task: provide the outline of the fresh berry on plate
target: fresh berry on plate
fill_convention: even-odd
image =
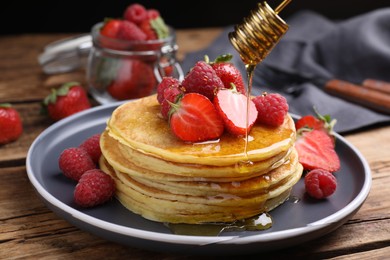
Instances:
[[[124,21],[119,25],[119,29],[117,34],[117,38],[122,40],[135,41],[145,41],[147,38],[146,34],[134,23],[129,21]]]
[[[312,197],[318,199],[322,199],[328,197],[334,193],[337,187],[337,180],[333,174],[325,170],[321,169],[313,169],[305,175],[304,180],[305,188],[307,193]]]
[[[133,3],[126,7],[125,11],[123,15],[124,19],[138,25],[139,24],[143,21],[147,19],[148,19],[148,13],[145,7],[141,4],[137,3]]]
[[[208,56],[205,56],[205,61],[210,64],[216,73],[218,77],[223,81],[224,87],[228,89],[232,88],[232,83],[234,84],[238,92],[243,93],[241,94],[246,94],[246,90],[244,81],[241,73],[237,67],[231,62],[233,55],[229,54],[219,55],[214,61],[209,61]]]
[[[100,134],[97,134],[93,135],[82,142],[79,147],[80,148],[84,149],[89,155],[95,164],[97,164],[102,154],[100,146]]]
[[[179,87],[170,87],[164,90],[164,98],[161,104],[161,111],[160,109],[161,114],[164,119],[169,119],[170,112],[171,110],[172,104],[176,103],[183,93]]]
[[[108,201],[114,196],[115,190],[115,183],[113,179],[108,175],[99,169],[95,169],[87,171],[83,174],[75,188],[74,193],[74,200],[76,204],[82,207],[92,207],[103,204]]]
[[[277,93],[262,93],[264,94],[254,97],[252,100],[255,104],[258,114],[257,120],[256,122],[264,124],[275,127],[282,125],[288,112],[289,108],[287,101],[283,96]]]
[[[222,119],[224,123],[226,129],[231,133],[237,136],[244,135],[248,132],[249,133],[255,122],[257,117],[257,112],[255,104],[243,94],[237,91],[233,84],[233,89],[219,89],[213,101],[215,107]],[[248,124],[247,121],[247,103],[249,100],[249,111]]]
[[[296,151],[297,149],[299,161],[306,170],[321,169],[328,171],[332,173],[338,171],[340,168],[340,160],[336,152],[334,147],[334,143],[332,137],[325,132],[321,130],[314,130],[310,131],[304,131],[299,134],[295,143]]]
[[[115,99],[120,100],[132,99],[150,95],[157,83],[152,67],[146,63],[140,60],[134,59],[128,60],[122,60],[116,78],[110,84],[107,88],[108,93]]]
[[[91,105],[86,92],[84,88],[80,84],[76,82],[69,82],[64,84],[58,89],[52,89],[52,93],[45,98],[43,102],[44,107],[47,111],[49,116],[54,120],[57,121],[64,118],[76,113],[87,109],[91,107]]]
[[[164,97],[164,93],[166,89],[173,88],[180,88],[180,82],[177,78],[169,77],[163,77],[160,83],[158,83],[157,88],[157,99],[160,104],[162,103],[165,98]]]
[[[187,74],[183,80],[182,85],[184,88],[186,93],[197,93],[201,94],[205,96],[211,100],[213,99],[218,90],[224,87],[223,83],[214,70],[211,65],[204,61],[198,61],[194,66]]]
[[[205,96],[198,93],[187,93],[176,103],[172,105],[172,110],[169,123],[172,131],[179,139],[189,142],[198,142],[218,139],[224,131],[224,124],[219,114],[210,100]]]
[[[76,181],[78,181],[83,174],[87,171],[92,169],[96,169],[96,165],[86,150],[78,147],[73,147],[63,150],[61,154],[58,161],[60,169],[65,176]]]
[[[16,109],[11,106],[11,104],[7,103],[2,103],[4,104],[0,104],[0,145],[9,143],[14,141],[18,139],[21,135],[23,131],[23,126],[22,121],[20,115]]]

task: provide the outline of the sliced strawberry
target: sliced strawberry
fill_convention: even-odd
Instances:
[[[303,166],[307,170],[311,170],[319,168],[330,172],[334,172],[340,170],[340,161],[338,156],[334,148],[333,138],[325,132],[321,130],[313,130],[311,131],[304,131],[299,135],[295,144],[298,153],[299,161]]]
[[[172,105],[170,120],[170,127],[173,133],[179,138],[184,141],[191,142],[198,142],[217,139],[221,136],[224,130],[224,126],[223,122],[211,101],[206,96],[196,93],[188,93],[183,96],[177,103]]]
[[[258,112],[255,105],[252,100],[248,100],[247,96],[237,91],[234,86],[234,89],[220,89],[217,93],[213,101],[215,106],[221,117],[227,130],[231,133],[238,136],[241,135],[245,135],[247,131],[247,128],[249,133],[256,120]],[[249,102],[249,112],[248,123],[247,121],[247,102]]]

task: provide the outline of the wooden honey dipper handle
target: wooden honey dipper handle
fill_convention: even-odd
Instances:
[[[325,90],[329,93],[343,98],[352,102],[354,102],[370,108],[374,110],[382,112],[390,115],[390,95],[379,91],[353,84],[352,83],[336,79],[333,79],[328,81],[325,85]]]

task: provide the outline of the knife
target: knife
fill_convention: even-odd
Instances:
[[[293,84],[307,82],[309,82],[321,88],[326,92],[330,94],[379,112],[387,114],[390,114],[390,82],[367,78],[360,84],[354,83],[339,79],[331,79],[319,77],[316,77],[292,70],[280,69],[269,66],[264,66],[257,72],[269,82],[271,82],[275,85],[279,85],[288,83]]]

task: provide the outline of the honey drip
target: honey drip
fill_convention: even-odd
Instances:
[[[248,143],[249,105],[249,101],[251,97],[253,74],[257,65],[265,58],[280,39],[287,32],[288,26],[277,14],[292,0],[285,0],[273,11],[266,2],[258,3],[258,9],[252,11],[250,16],[244,19],[244,23],[235,27],[235,31],[228,34],[232,44],[238,52],[245,66],[248,80],[247,93],[248,102],[246,108],[246,128],[244,152],[246,160],[240,161],[236,166],[238,172],[245,172],[249,171],[253,163],[248,156]],[[267,212],[247,219],[232,222],[234,223],[210,223],[199,225],[166,223],[166,225],[174,234],[183,235],[191,235],[216,236],[223,232],[232,231],[245,231],[264,230],[272,227],[272,218]],[[299,199],[291,197],[290,201],[297,203]]]
[[[235,31],[229,33],[229,40],[240,55],[242,60],[245,65],[248,83],[247,90],[246,123],[246,129],[244,151],[245,161],[241,161],[236,165],[239,172],[247,172],[253,163],[248,156],[248,144],[249,108],[249,101],[251,97],[253,74],[257,65],[265,59],[265,58],[286,32],[289,26],[277,15],[291,0],[285,0],[274,10],[265,2],[259,3],[257,9],[253,10],[248,17],[244,18],[244,23],[235,26]]]
[[[179,224],[167,223],[165,224],[174,234],[179,235],[210,236],[219,236],[222,232],[245,231],[257,231],[264,230],[268,229],[272,227],[272,220],[271,216],[267,213],[262,213],[262,214],[246,219],[237,221],[230,223],[207,223],[199,225],[200,224]]]

